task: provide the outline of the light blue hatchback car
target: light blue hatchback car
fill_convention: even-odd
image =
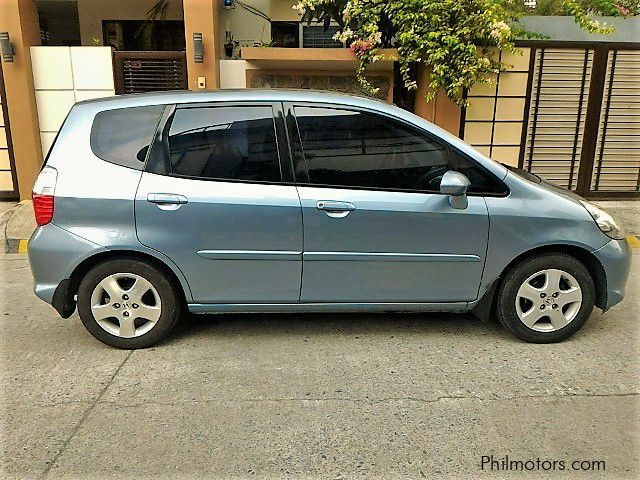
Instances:
[[[134,95],[77,103],[71,110],[35,184],[33,198],[38,226],[28,247],[36,295],[53,306],[67,319],[76,309],[89,332],[104,343],[121,348],[143,348],[158,342],[170,332],[182,313],[377,311],[470,311],[485,320],[494,317],[521,339],[532,342],[556,342],[580,330],[595,306],[606,310],[622,300],[630,266],[630,251],[618,226],[608,214],[569,192],[553,186],[528,173],[491,161],[448,132],[406,111],[378,101],[338,94],[307,91],[223,91],[199,93],[187,92]]]

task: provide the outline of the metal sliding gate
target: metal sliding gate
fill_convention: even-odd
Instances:
[[[554,46],[532,47],[528,98],[525,114],[526,139],[521,148],[520,166],[557,184],[591,197],[640,196],[640,50],[626,46],[618,48],[604,44],[598,44],[588,48],[562,48]]]
[[[590,188],[593,192],[608,191],[638,191],[640,187],[640,50],[634,51],[613,50],[609,56],[602,108],[599,123],[594,165]]]
[[[116,94],[133,93],[167,90],[179,90],[187,88],[186,56],[184,51],[114,51],[114,73]]]

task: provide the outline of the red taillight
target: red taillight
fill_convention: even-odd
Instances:
[[[54,197],[57,178],[57,171],[51,167],[45,166],[40,173],[34,184],[32,195],[33,204],[36,222],[38,226],[44,225],[52,221],[54,210]]]
[[[54,195],[46,195],[33,193],[32,195],[34,211],[35,215],[35,219],[38,226],[44,225],[48,223],[52,220],[53,216],[54,208]]]

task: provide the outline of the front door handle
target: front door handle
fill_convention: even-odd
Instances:
[[[186,197],[182,195],[177,194],[157,193],[149,193],[147,196],[147,201],[155,204],[159,209],[167,211],[176,210],[180,208],[184,204],[189,203]]]
[[[178,194],[156,193],[149,193],[147,196],[147,202],[154,203],[160,205],[179,205],[189,203],[186,197]]]
[[[316,208],[319,210],[323,210],[329,216],[333,218],[343,218],[347,216],[350,212],[356,210],[356,207],[353,203],[341,201],[319,200],[316,204]]]

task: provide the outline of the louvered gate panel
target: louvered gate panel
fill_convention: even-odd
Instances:
[[[123,51],[114,53],[115,65],[116,94],[137,93],[153,91],[187,89],[187,81],[185,52],[132,52]]]
[[[634,192],[640,191],[640,51],[630,51],[614,50],[609,53],[605,85],[591,186],[591,191],[611,191]]]
[[[542,48],[536,50],[526,142],[524,156],[524,168],[558,185],[572,189],[576,189],[581,151],[593,58],[593,50],[575,49]]]

